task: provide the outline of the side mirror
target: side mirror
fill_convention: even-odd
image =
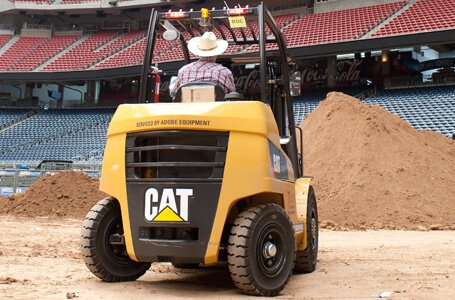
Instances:
[[[291,96],[299,96],[301,93],[301,76],[300,72],[296,71],[294,73],[293,71],[290,77],[290,92]]]
[[[176,40],[179,36],[179,33],[177,31],[173,30],[166,30],[162,35],[164,40],[168,41],[172,41]]]

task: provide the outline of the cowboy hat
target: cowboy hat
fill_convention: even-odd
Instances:
[[[215,34],[212,32],[206,32],[200,37],[195,37],[188,41],[188,50],[195,55],[202,57],[206,57],[215,56],[219,55],[225,52],[228,46],[228,42],[224,40],[217,40]]]

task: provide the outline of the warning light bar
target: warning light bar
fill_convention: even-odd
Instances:
[[[185,18],[189,16],[190,15],[186,12],[182,11],[177,11],[179,12],[166,12],[165,14],[165,18],[170,19],[176,19]]]
[[[243,15],[247,14],[252,13],[249,8],[235,8],[231,9],[228,9],[227,12],[228,15]]]

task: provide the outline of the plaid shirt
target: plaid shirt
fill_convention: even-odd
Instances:
[[[200,60],[189,64],[181,68],[178,73],[177,79],[173,88],[170,92],[171,96],[174,97],[181,86],[191,82],[199,81],[208,82],[212,82],[217,84],[223,89],[225,93],[234,92],[236,91],[235,86],[233,75],[231,71],[227,68],[217,63],[203,60]]]

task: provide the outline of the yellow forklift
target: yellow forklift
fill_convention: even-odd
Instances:
[[[241,292],[252,295],[275,296],[283,290],[293,271],[308,273],[316,268],[318,245],[318,218],[315,194],[310,178],[303,175],[302,133],[296,134],[290,90],[289,59],[286,54],[286,41],[264,4],[255,7],[194,11],[160,12],[153,10],[151,15],[138,104],[125,104],[119,106],[109,126],[99,189],[111,196],[96,204],[88,213],[82,227],[81,250],[84,261],[91,272],[103,281],[114,282],[135,280],[146,273],[152,262],[170,262],[176,267],[185,268],[227,263],[232,280]],[[187,47],[188,40],[197,30],[201,33],[224,26],[233,33],[229,45],[257,45],[259,52],[234,55],[258,64],[260,97],[255,100],[242,100],[238,96],[226,95],[221,99],[211,94],[214,89],[204,95],[208,101],[191,102],[182,94],[179,103],[157,103],[157,69],[152,63],[152,54],[156,43],[158,30],[164,29],[163,37],[177,40],[183,50],[182,66],[191,62]],[[240,30],[244,38],[237,38],[234,30]],[[232,59],[227,55],[221,59]]]

